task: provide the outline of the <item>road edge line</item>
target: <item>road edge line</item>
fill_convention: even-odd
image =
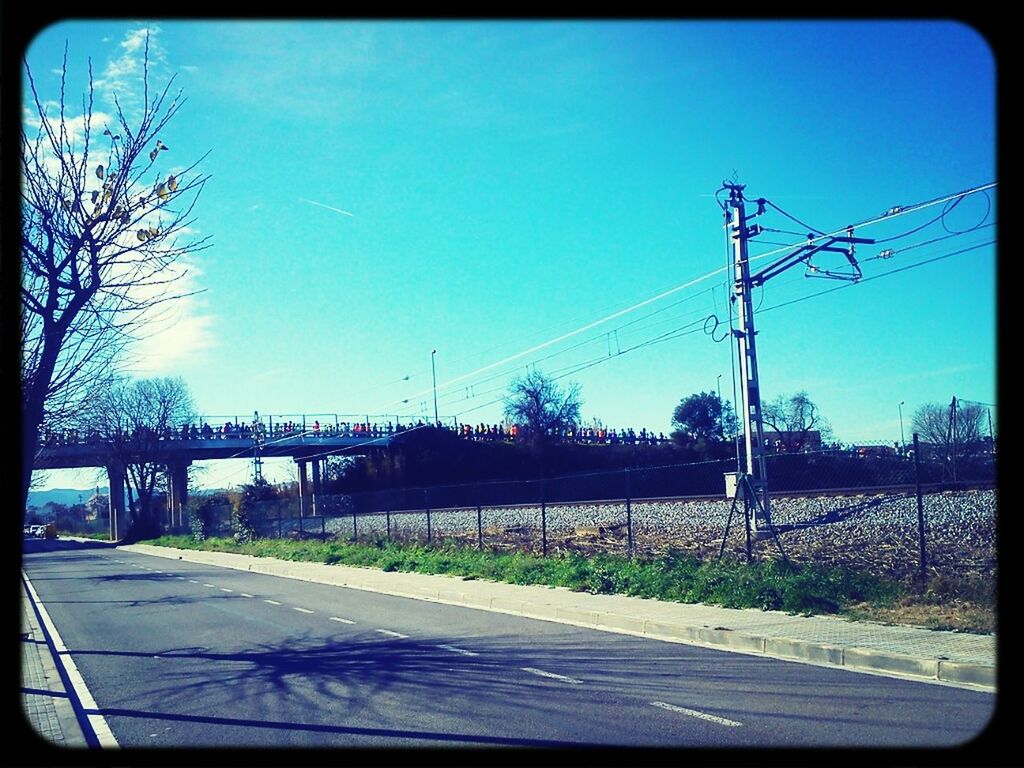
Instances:
[[[22,578],[43,631],[47,645],[75,712],[76,718],[90,747],[95,748],[116,748],[120,747],[85,683],[83,678],[26,572],[22,568]]]

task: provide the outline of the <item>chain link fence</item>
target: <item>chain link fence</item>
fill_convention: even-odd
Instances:
[[[592,554],[601,552],[646,557],[674,548],[708,559],[719,555],[733,502],[725,494],[724,473],[737,471],[736,460],[692,464],[635,468],[522,481],[499,481],[342,494],[321,494],[313,499],[313,515],[302,517],[299,498],[259,502],[252,517],[257,533],[264,537],[446,543],[495,551],[518,551],[541,555],[574,552]],[[770,455],[765,459],[771,492],[771,514],[779,541],[758,541],[754,556],[777,556],[779,544],[790,559],[851,567],[897,578],[909,577],[920,570],[924,553],[930,572],[957,576],[993,577],[996,567],[996,499],[994,463],[975,462],[969,476],[963,463],[956,483],[949,479],[949,468],[943,459],[823,449],[812,453]],[[741,503],[725,544],[725,551],[738,555],[746,551]],[[226,505],[212,509],[212,535],[231,535],[231,509]]]

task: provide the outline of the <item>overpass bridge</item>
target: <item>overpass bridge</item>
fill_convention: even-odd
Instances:
[[[116,539],[124,534],[124,494],[115,493],[114,489],[123,488],[126,482],[123,452],[115,448],[116,443],[130,441],[143,460],[164,466],[168,481],[168,513],[171,526],[184,526],[184,508],[188,498],[187,468],[194,462],[238,458],[253,459],[258,463],[267,458],[291,458],[296,462],[299,481],[300,510],[302,515],[316,515],[316,498],[321,494],[324,463],[330,455],[365,455],[367,451],[387,449],[398,435],[422,425],[402,425],[397,420],[341,420],[335,413],[293,417],[272,416],[247,422],[231,417],[209,417],[196,424],[141,437],[120,436],[113,438],[95,433],[80,435],[68,430],[58,435],[46,434],[34,456],[33,469],[105,468],[109,480],[111,535]]]

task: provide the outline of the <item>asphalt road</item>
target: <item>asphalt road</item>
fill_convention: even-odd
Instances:
[[[901,680],[591,630],[513,616],[130,553],[103,546],[26,540],[23,566],[119,745],[127,747],[453,747],[622,745],[627,746],[944,747],[966,743],[983,730],[995,707],[995,695],[947,686]]]

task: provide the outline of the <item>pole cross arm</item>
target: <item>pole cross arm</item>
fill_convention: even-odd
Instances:
[[[861,276],[861,271],[852,250],[855,244],[874,244],[874,239],[849,237],[831,237],[819,246],[809,243],[770,264],[759,272],[750,276],[751,286],[760,286],[770,279],[780,274],[799,263],[804,263],[809,271],[807,276],[824,277],[857,281]],[[836,252],[845,255],[855,272],[851,274],[824,270],[814,266],[810,261],[813,255],[822,251]],[[848,248],[833,247],[837,243],[847,244]]]

